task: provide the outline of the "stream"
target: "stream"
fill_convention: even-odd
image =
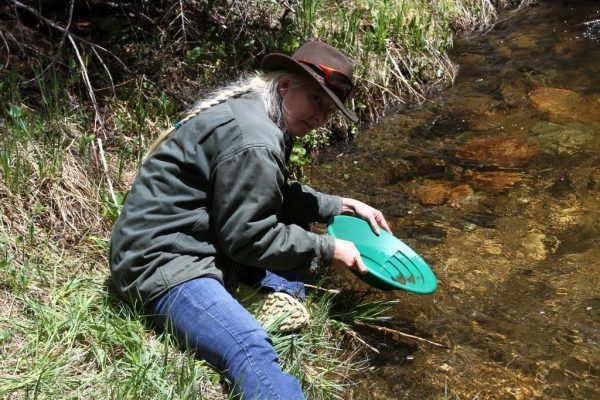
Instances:
[[[449,349],[410,345],[365,327],[358,330],[362,338],[380,352],[370,352],[370,369],[355,378],[359,383],[348,396],[359,399],[600,399],[600,1],[547,0],[502,22],[486,34],[457,38],[452,58],[460,68],[455,84],[420,107],[408,107],[385,117],[378,125],[363,129],[355,140],[329,147],[308,170],[312,187],[321,191],[357,198],[383,211],[394,233],[414,249],[430,264],[438,279],[438,290],[430,296],[406,292],[369,289],[370,299],[398,300],[388,312],[392,320],[383,326],[448,345]],[[369,288],[347,272],[332,277],[336,286],[358,291]]]

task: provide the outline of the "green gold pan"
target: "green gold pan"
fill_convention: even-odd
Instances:
[[[362,259],[368,270],[367,274],[354,273],[361,279],[370,285],[383,290],[392,290],[401,289],[420,294],[431,294],[437,289],[437,281],[433,272],[426,262],[413,250],[399,239],[381,228],[379,236],[374,233],[367,222],[355,217],[341,215],[334,217],[332,223],[328,226],[327,231],[333,237],[353,242],[361,254]]]

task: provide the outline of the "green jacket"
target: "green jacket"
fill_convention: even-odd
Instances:
[[[151,301],[169,289],[188,280],[203,276],[211,276],[223,282],[225,272],[233,263],[276,270],[301,269],[331,262],[334,250],[334,238],[316,234],[299,227],[310,222],[324,222],[341,211],[341,198],[316,192],[295,182],[290,184],[286,183],[284,133],[268,118],[259,94],[247,94],[229,100],[202,112],[171,134],[142,166],[112,233],[110,265],[113,282],[120,295],[130,302]]]

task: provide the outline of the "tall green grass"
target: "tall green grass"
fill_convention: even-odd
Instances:
[[[368,113],[363,115],[363,119],[376,118],[384,110],[387,102],[406,100],[409,94],[415,95],[424,93],[426,87],[435,82],[447,84],[454,78],[455,71],[445,56],[452,43],[453,31],[447,17],[439,9],[439,3],[422,0],[384,1],[363,0],[327,2],[304,0],[301,7],[296,11],[296,19],[303,22],[297,25],[302,37],[322,39],[343,50],[357,61],[356,65],[362,96],[357,100],[364,102]],[[454,7],[455,15],[460,14],[460,9]],[[305,21],[312,21],[307,29]],[[446,11],[451,8],[451,4],[447,4]]]

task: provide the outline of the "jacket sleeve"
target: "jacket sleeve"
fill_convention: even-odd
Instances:
[[[342,198],[338,196],[321,193],[307,186],[297,182],[293,182],[284,186],[284,201],[279,213],[281,220],[287,223],[293,223],[305,226],[313,222],[326,222],[333,216],[340,214],[342,205]]]
[[[284,188],[283,161],[277,155],[275,150],[267,146],[256,145],[243,148],[218,160],[211,175],[211,181],[214,189],[212,203],[214,227],[221,248],[228,257],[241,264],[277,270],[308,268],[331,262],[334,250],[334,238],[324,235],[319,235],[308,231],[295,224],[283,224],[277,214],[283,204]]]

